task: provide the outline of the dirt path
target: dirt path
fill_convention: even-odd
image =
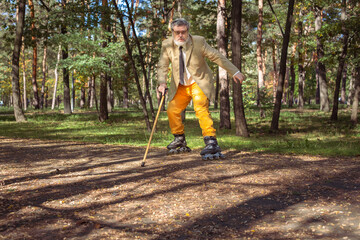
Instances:
[[[0,138],[0,239],[183,239],[360,239],[360,157],[352,158],[335,158],[300,156],[292,156],[226,151],[227,159],[207,162],[200,160],[199,151],[184,155],[167,156],[165,149],[150,149],[146,167],[141,169],[140,165],[145,149],[119,146],[31,140]]]

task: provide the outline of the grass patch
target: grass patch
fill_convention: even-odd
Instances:
[[[224,149],[243,151],[291,154],[303,154],[329,156],[355,156],[360,155],[360,127],[350,128],[350,111],[346,109],[339,110],[339,120],[335,122],[329,121],[330,113],[319,112],[312,107],[300,112],[295,109],[282,109],[279,125],[280,130],[275,134],[270,131],[272,108],[265,108],[266,118],[260,118],[258,108],[247,109],[246,116],[251,137],[247,138],[235,136],[235,126],[233,114],[231,117],[233,129],[219,129],[219,110],[211,110],[220,145]],[[47,140],[61,140],[137,146],[146,146],[150,135],[145,126],[142,111],[135,109],[126,110],[122,109],[117,109],[109,115],[109,119],[105,123],[100,123],[95,112],[77,110],[75,114],[65,115],[56,111],[28,111],[26,114],[28,121],[24,123],[16,123],[12,110],[1,108],[0,113],[0,136],[16,138],[30,138]],[[186,115],[185,128],[188,145],[195,150],[204,146],[198,121],[192,109],[188,109]],[[166,113],[161,112],[156,131],[153,137],[152,146],[164,147],[173,139],[168,124]]]

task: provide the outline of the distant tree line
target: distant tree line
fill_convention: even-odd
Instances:
[[[71,114],[75,108],[97,109],[100,121],[105,121],[116,106],[126,108],[133,104],[142,108],[147,128],[151,130],[151,122],[154,118],[154,107],[160,99],[156,89],[156,68],[162,40],[171,34],[168,26],[174,18],[183,17],[191,23],[191,33],[204,36],[211,45],[230,58],[248,78],[242,85],[234,84],[224,71],[216,66],[210,65],[217,75],[215,109],[220,105],[220,128],[231,128],[230,111],[234,111],[236,132],[241,136],[248,136],[244,111],[247,106],[258,106],[260,118],[265,115],[265,106],[273,107],[272,129],[277,131],[281,107],[285,105],[303,110],[305,104],[318,104],[321,111],[331,112],[331,120],[337,120],[339,103],[352,109],[351,123],[356,124],[359,101],[360,83],[359,45],[360,37],[360,3],[355,0],[308,0],[300,1],[266,0],[248,1],[225,0],[157,0],[153,1],[145,0],[103,0],[99,1],[87,0],[9,0],[0,2],[0,38],[0,99],[4,105],[14,107],[14,113],[17,121],[26,121],[24,113],[27,109],[61,108],[65,114]]]

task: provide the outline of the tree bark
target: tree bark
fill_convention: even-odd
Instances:
[[[43,57],[42,68],[43,78],[41,88],[40,108],[43,109],[44,109],[45,103],[46,85],[46,76],[47,68],[46,64],[47,58],[47,47],[45,44],[43,52],[44,56]]]
[[[302,110],[304,107],[304,98],[305,78],[304,60],[303,47],[303,38],[302,40],[303,32],[303,25],[302,20],[303,22],[302,15],[303,17],[302,10],[300,9],[298,25],[298,74],[298,108]]]
[[[290,80],[289,84],[290,88],[289,90],[288,105],[289,107],[293,107],[294,100],[295,84],[295,76],[296,78],[295,69],[295,58],[296,48],[296,44],[293,45],[293,50],[290,63]]]
[[[358,65],[355,70],[356,71],[355,82],[355,89],[353,97],[352,107],[351,118],[351,122],[353,126],[355,126],[357,125],[358,111],[359,102],[360,92],[360,68]]]
[[[220,95],[220,129],[231,129],[230,112],[229,87],[229,81],[227,77],[227,73],[225,69],[218,67],[219,71]],[[227,57],[227,52],[226,48],[227,44],[225,31],[226,15],[225,11],[226,9],[226,0],[218,0],[217,15],[217,43],[218,49],[220,53]]]
[[[80,107],[81,109],[85,108],[86,104],[86,99],[85,101],[86,97],[86,93],[85,86],[82,86],[81,89],[80,103]],[[84,84],[83,82],[82,84]]]
[[[108,79],[109,75],[105,72],[100,73],[100,105],[99,120],[102,122],[107,120],[108,118],[107,94],[108,86],[107,87]],[[105,33],[108,32],[108,21],[109,19],[107,11],[108,11],[108,4],[107,0],[102,0],[102,7],[101,22],[101,26],[104,37],[105,38],[103,42],[102,47],[104,49],[107,47],[108,43],[107,37],[105,37]]]
[[[74,77],[75,73],[75,70],[73,70],[71,80],[71,111],[73,112],[75,108],[75,75]]]
[[[122,86],[123,94],[123,108],[129,108],[129,94],[128,81],[130,73],[130,65],[126,62],[124,66],[124,71],[125,73],[123,79],[123,88]]]
[[[232,39],[231,44],[233,56],[232,57],[232,61],[237,68],[241,71],[242,70],[241,65],[242,61],[241,48],[241,33],[242,11],[242,0],[232,0]],[[235,120],[236,136],[249,137],[249,134],[245,116],[243,99],[242,90],[242,85],[233,81],[233,100]]]
[[[341,96],[341,101],[339,101],[343,104],[346,104],[346,91],[347,75],[347,64],[345,63],[342,75],[342,79]]]
[[[14,111],[16,122],[23,122],[27,120],[25,116],[22,108],[21,99],[19,79],[19,64],[20,54],[22,43],[23,30],[24,26],[25,10],[25,0],[19,0],[18,3],[17,16],[16,31],[14,45],[12,60],[12,74],[11,72],[12,80],[12,91]]]
[[[64,114],[71,114],[71,106],[69,81],[70,77],[69,75],[69,71],[65,66],[63,69],[63,73],[64,93],[63,99],[64,109]],[[62,59],[65,60],[68,58],[68,46],[66,45],[65,44],[62,48]],[[64,21],[61,25],[61,34],[65,35],[67,33],[66,24]],[[66,0],[62,0],[62,5],[64,11],[66,7]]]
[[[34,7],[33,0],[29,0],[29,5],[31,21],[31,30],[32,38],[31,36],[32,42],[33,51],[32,68],[32,81],[33,95],[33,99],[32,103],[35,109],[39,109],[40,107],[38,91],[37,84],[37,42],[35,30],[35,12]]]
[[[356,68],[354,67],[352,71],[351,78],[350,77],[349,87],[348,102],[348,106],[351,106],[353,103],[353,97],[355,93],[355,84],[356,80],[355,82],[356,74]]]
[[[108,111],[110,114],[113,110],[114,106],[114,93],[112,85],[113,79],[113,78],[109,76],[107,79],[107,105]]]
[[[256,50],[257,60],[258,74],[257,95],[257,106],[261,108],[261,96],[264,94],[260,93],[264,90],[264,76],[263,67],[262,46],[262,35],[263,15],[263,0],[258,0],[258,8],[259,12],[258,15],[257,36],[257,46]]]
[[[294,2],[296,0],[289,0],[285,31],[282,47],[281,57],[280,64],[280,70],[277,89],[276,95],[276,99],[274,107],[273,115],[271,125],[271,130],[275,131],[278,130],[279,120],[281,107],[281,103],[283,92],[284,83],[286,71],[287,50],[288,48],[290,38],[291,26],[293,14]]]
[[[337,71],[336,83],[334,95],[334,99],[332,113],[330,119],[334,121],[338,120],[338,112],[339,96],[344,67],[346,59],[348,44],[349,33],[345,25],[346,15],[346,0],[342,0],[342,10],[341,19],[342,23],[343,43],[343,49],[341,54],[339,57],[339,63]]]
[[[89,92],[90,90],[89,97],[89,107],[92,108],[94,107],[94,103],[95,105],[97,110],[97,103],[95,103],[96,93],[95,83],[96,77],[97,76],[93,75],[90,78],[90,87]]]
[[[319,82],[320,104],[320,110],[325,112],[329,112],[330,111],[330,107],[328,93],[328,89],[326,75],[326,71],[325,64],[321,61],[324,56],[323,38],[319,33],[320,28],[321,30],[322,22],[322,8],[318,6],[315,6],[315,30],[317,33],[317,66]]]
[[[25,47],[24,44],[22,48],[23,54],[23,107],[26,112],[27,109],[27,89],[26,72],[26,58],[25,51]]]
[[[178,14],[179,12],[179,17],[182,18],[182,1],[184,0],[177,0],[178,4],[177,9]]]
[[[273,101],[275,104],[276,96],[276,90],[278,75],[277,71],[276,54],[276,43],[274,38],[272,41],[273,42],[272,51],[273,70]]]
[[[219,74],[217,70],[216,73],[216,80],[214,81],[216,81],[215,85],[216,83],[215,88],[215,96],[214,105],[214,109],[218,109],[219,97],[219,90],[220,86],[219,79]]]
[[[55,72],[55,81],[53,94],[52,101],[52,105],[51,109],[53,110],[55,107],[56,98],[58,83],[58,67],[60,59],[61,53],[61,45],[59,45],[59,48],[57,56],[57,60],[55,69],[54,74]]]

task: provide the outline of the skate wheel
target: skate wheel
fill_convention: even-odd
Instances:
[[[202,156],[202,159],[205,160],[213,160],[213,155],[211,154],[206,154]]]
[[[177,154],[178,152],[178,150],[176,149],[171,149],[170,151],[169,149],[168,155]]]
[[[219,158],[223,159],[226,157],[220,152],[219,152],[215,154],[214,155],[215,160],[216,159],[221,159]]]

